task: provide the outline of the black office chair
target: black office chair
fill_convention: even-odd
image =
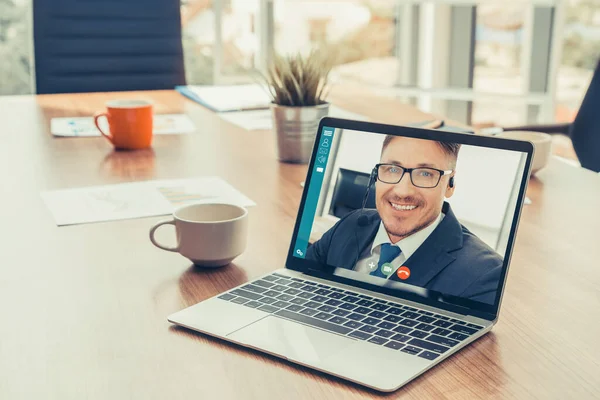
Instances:
[[[340,168],[337,176],[332,198],[329,214],[342,218],[349,213],[362,207],[362,204],[369,180],[370,175],[366,173]],[[369,194],[365,208],[375,208],[375,191],[373,186]]]
[[[180,0],[33,0],[33,20],[37,94],[112,91],[173,89],[177,85],[185,84],[184,64],[182,43],[180,5]]]
[[[568,124],[540,125],[527,126],[504,128],[504,130],[527,130],[543,132],[554,134],[564,134],[570,137],[575,151],[582,167],[592,170],[596,172],[600,172],[600,61],[599,61],[579,110],[573,122]]]

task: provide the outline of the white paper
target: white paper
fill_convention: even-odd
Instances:
[[[101,135],[94,123],[93,117],[74,117],[72,118],[51,118],[51,133],[56,136],[67,137],[92,137]],[[195,131],[195,126],[189,117],[184,114],[154,114],[153,129],[153,134],[171,134],[190,133]],[[105,119],[101,118],[99,122],[104,130],[108,132],[108,127]]]
[[[199,203],[223,203],[234,204],[246,207],[256,205],[253,201],[237,190],[219,177],[204,177],[200,178],[150,181],[42,192],[41,197],[51,212],[58,226],[118,220],[171,214],[177,208],[186,204]]]
[[[235,125],[243,128],[247,130],[269,130],[272,126],[272,116],[270,110],[257,110],[253,111],[245,111],[221,113],[218,114],[221,118]]]
[[[266,87],[258,84],[244,84],[242,85],[189,85],[185,88],[193,93],[201,103],[218,112],[262,108],[267,109],[272,100]]]
[[[271,130],[273,125],[271,110],[254,110],[250,111],[242,111],[221,113],[217,114],[223,119],[233,124],[248,130]],[[365,121],[369,120],[366,116],[360,115],[335,106],[331,106],[329,113],[331,117],[348,119]]]

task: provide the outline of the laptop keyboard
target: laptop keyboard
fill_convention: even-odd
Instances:
[[[325,285],[273,273],[222,295],[217,298],[270,313],[277,316],[339,334],[427,359],[432,361],[484,327],[430,312]]]

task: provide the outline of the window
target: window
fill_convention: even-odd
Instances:
[[[341,79],[347,79],[380,86],[393,86],[396,82],[398,63],[394,55],[396,26],[395,19],[395,2],[382,0],[362,1],[335,1],[311,0],[303,1],[275,0],[275,34],[274,43],[276,51],[280,53],[306,52],[319,45],[334,51],[336,66],[333,71],[334,75]]]
[[[521,63],[523,44],[524,23],[526,23],[526,4],[487,4],[478,6],[476,12],[475,53],[474,61],[473,88],[477,91],[515,96],[522,93],[524,84],[521,68]],[[473,103],[472,123],[484,125],[497,123],[503,125],[515,125],[523,123],[525,106],[524,101],[478,100]]]
[[[258,48],[258,37],[257,30],[260,0],[224,0],[220,1],[202,0],[186,0],[182,6],[182,23],[186,73],[188,84],[224,84],[249,82],[257,77],[251,71],[255,68]]]
[[[565,17],[565,24],[562,41],[562,57],[558,72],[556,107],[555,117],[558,122],[569,122],[573,120],[591,80],[595,68],[600,59],[600,3],[596,0],[569,0]]]
[[[32,34],[30,22],[31,0],[0,0],[0,95],[28,94],[33,92],[32,77],[33,66],[32,61]]]

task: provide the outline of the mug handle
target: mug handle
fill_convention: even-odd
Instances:
[[[160,226],[169,224],[175,226],[175,221],[173,220],[166,220],[158,223],[152,227],[149,233],[149,236],[152,243],[157,247],[161,249],[173,252],[179,252],[179,245],[178,245],[174,247],[170,247],[164,246],[160,244],[155,240],[154,235],[156,231]]]
[[[113,143],[113,139],[111,135],[104,132],[101,128],[99,124],[99,118],[104,117],[108,120],[108,114],[106,113],[96,113],[94,116],[94,122],[97,128],[104,137],[108,139],[111,143]]]

